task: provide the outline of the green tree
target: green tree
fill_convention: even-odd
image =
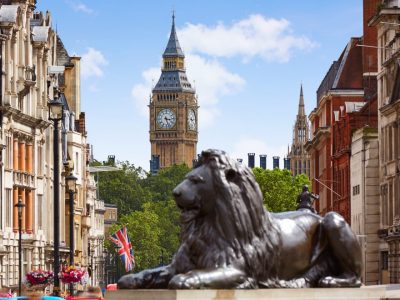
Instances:
[[[140,167],[138,168],[126,161],[127,162],[118,162],[117,166],[121,169],[118,171],[102,172],[97,174],[99,192],[100,198],[104,200],[108,203],[115,204],[118,206],[118,212],[119,216],[128,214],[133,211],[142,209],[142,204],[152,199],[152,193],[147,189],[142,187],[141,183],[146,174]]]
[[[179,234],[180,232],[180,225],[179,221],[180,213],[178,209],[174,200],[168,200],[164,202],[149,202],[147,209],[155,213],[158,217],[158,227],[160,231],[159,245],[160,245],[162,253],[161,254],[161,261],[165,264],[169,264],[173,256],[177,250],[180,244]]]
[[[310,181],[306,175],[302,174],[293,177],[287,169],[281,170],[282,169],[265,170],[261,168],[254,168],[253,171],[262,192],[264,200],[264,204],[269,211],[276,212],[281,212],[295,210],[297,205],[296,201],[298,196],[301,192],[304,184],[310,185]]]
[[[136,272],[147,268],[151,268],[160,264],[159,259],[161,252],[160,242],[159,241],[161,232],[159,226],[159,217],[149,207],[150,203],[145,203],[143,206],[143,211],[135,211],[127,215],[122,216],[118,224],[113,225],[110,230],[110,234],[117,232],[121,227],[126,226],[134,251],[136,265],[134,271]],[[108,242],[108,249],[111,251],[116,251],[112,243]]]
[[[163,169],[158,172],[158,174],[153,175],[149,174],[147,178],[142,181],[142,186],[148,189],[151,193],[152,201],[167,201],[173,199],[172,192],[175,187],[183,180],[185,176],[191,170],[185,163],[180,165],[174,165],[168,168]]]

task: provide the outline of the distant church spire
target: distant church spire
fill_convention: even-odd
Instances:
[[[179,43],[175,27],[175,13],[173,10],[172,19],[172,24],[171,31],[168,43],[166,48],[163,54],[163,57],[184,57],[184,54]]]
[[[293,175],[304,173],[310,176],[310,156],[305,150],[304,144],[305,145],[309,138],[309,126],[305,112],[304,98],[303,93],[303,88],[301,83],[300,94],[298,108],[298,112],[295,123],[293,129],[293,141],[290,152],[287,159],[290,159],[290,168]]]
[[[298,110],[298,115],[301,116],[305,116],[305,112],[304,101],[303,92],[302,83],[301,85],[300,94]]]

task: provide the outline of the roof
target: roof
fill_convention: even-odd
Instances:
[[[357,46],[361,43],[362,38],[351,38],[351,39],[341,54],[338,60],[333,62],[330,68],[321,83],[317,91],[317,104],[320,100],[328,91],[335,89],[340,90],[363,89],[363,75],[362,52],[362,47]]]
[[[176,32],[175,27],[175,16],[173,13],[172,20],[172,26],[170,35],[167,46],[163,54],[163,57],[174,56],[184,57],[184,54],[180,46]]]
[[[57,48],[56,46],[57,65],[62,66],[69,66],[71,63],[70,57],[59,35],[57,35]]]
[[[12,23],[16,23],[17,19],[17,14],[19,7],[19,5],[2,5],[0,9],[0,22]]]
[[[344,51],[341,56],[341,60],[339,69],[334,84],[332,88],[339,89],[363,89],[363,75],[362,52],[362,47],[358,46],[361,40],[360,38],[352,38]]]
[[[171,71],[163,70],[159,80],[153,90],[153,92],[160,92],[164,91],[169,92],[187,92],[194,93],[195,91],[191,84],[190,84],[188,80],[185,72],[180,70],[173,70]]]

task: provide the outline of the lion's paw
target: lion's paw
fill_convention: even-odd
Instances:
[[[168,287],[170,289],[196,289],[201,287],[201,282],[199,277],[195,275],[191,275],[179,274],[173,277],[170,281]]]
[[[119,289],[132,289],[141,288],[143,284],[143,278],[139,276],[136,275],[138,274],[129,274],[121,277],[118,281],[117,285]]]
[[[329,276],[326,277],[322,278],[319,283],[320,288],[321,287],[337,287],[335,288],[344,287],[357,287],[361,286],[361,282],[358,278],[354,277],[344,278],[337,278]]]

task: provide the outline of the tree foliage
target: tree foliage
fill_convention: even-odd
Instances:
[[[119,224],[115,224],[110,228],[110,233],[113,233],[119,230],[122,226],[126,226],[134,251],[136,265],[135,267],[135,271],[139,271],[146,268],[155,266],[159,264],[158,258],[162,252],[159,244],[159,240],[161,232],[159,226],[159,217],[147,207],[151,204],[145,202],[143,211],[135,211],[121,217]],[[113,245],[109,244],[109,248],[113,248]]]
[[[300,193],[304,184],[310,185],[310,181],[306,175],[302,174],[295,176],[291,175],[290,171],[283,169],[284,170],[279,169],[267,170],[260,168],[254,168],[253,171],[264,198],[264,204],[269,211],[276,212],[281,212],[295,210],[297,205],[296,202],[297,197]]]
[[[148,189],[151,193],[152,197],[152,201],[165,201],[173,199],[172,196],[172,190],[182,181],[185,176],[191,169],[185,164],[179,165],[174,165],[168,168],[163,169],[159,171],[156,175],[149,174],[148,177],[143,180],[143,187]]]
[[[152,200],[152,192],[142,186],[143,177],[146,175],[142,169],[138,168],[126,161],[127,162],[120,162],[116,165],[121,169],[118,171],[102,172],[96,173],[100,198],[108,203],[114,204],[118,206],[118,215],[124,215],[129,214],[131,211],[140,210],[142,209],[142,204]]]

